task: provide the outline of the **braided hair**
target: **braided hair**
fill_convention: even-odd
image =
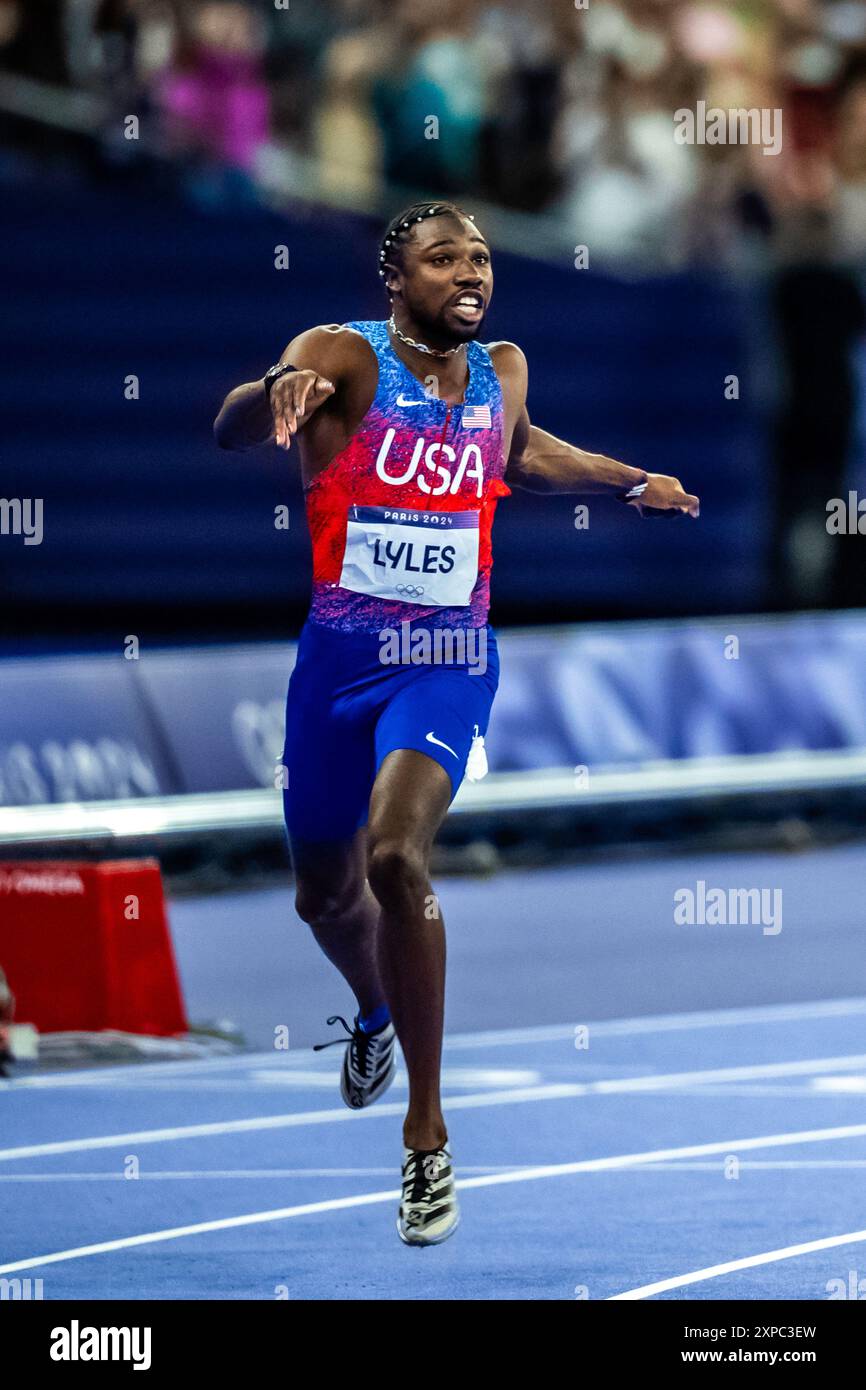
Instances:
[[[394,217],[386,228],[380,243],[378,259],[378,268],[380,277],[385,278],[385,264],[397,254],[399,257],[399,249],[410,240],[415,225],[433,216],[451,215],[459,219],[466,218],[474,222],[474,216],[466,213],[455,203],[449,201],[415,203]]]

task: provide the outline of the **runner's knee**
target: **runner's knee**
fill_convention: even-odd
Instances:
[[[309,884],[299,881],[296,889],[295,908],[298,916],[308,925],[315,928],[350,926],[362,913],[364,892],[363,883],[353,881],[341,886],[327,886],[319,884]]]
[[[416,898],[421,898],[427,890],[427,872],[426,855],[418,844],[410,839],[401,837],[385,837],[371,840],[368,858],[368,878],[373,892],[382,907],[409,907]]]

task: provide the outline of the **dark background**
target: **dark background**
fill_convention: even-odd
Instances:
[[[236,457],[215,449],[210,425],[226,390],[262,375],[295,333],[316,323],[385,316],[376,252],[383,222],[413,196],[461,198],[494,244],[496,295],[483,337],[515,339],[529,356],[531,418],[574,443],[680,479],[703,499],[700,521],[643,521],[610,499],[590,499],[589,529],[574,529],[575,499],[513,495],[498,511],[492,618],[498,625],[860,605],[866,601],[861,536],[827,537],[826,504],[866,477],[863,275],[866,262],[866,26],[848,6],[755,0],[708,15],[681,0],[596,0],[588,11],[521,3],[328,0],[279,12],[263,1],[47,0],[37,8],[0,0],[0,188],[5,214],[0,333],[0,496],[43,498],[45,538],[38,547],[0,536],[0,638],[9,650],[115,645],[126,632],[182,642],[297,634],[309,595],[309,553],[294,457],[267,449]],[[784,112],[782,153],[768,158],[756,147],[680,147],[672,139],[675,110],[724,96]],[[274,529],[274,506],[289,503],[290,530]],[[438,141],[422,136],[428,112],[441,120]],[[588,246],[589,269],[574,268],[574,246]],[[124,399],[125,378],[139,377],[140,399]],[[289,269],[274,268],[278,245],[289,247]],[[729,377],[738,377],[738,399],[725,399]]]

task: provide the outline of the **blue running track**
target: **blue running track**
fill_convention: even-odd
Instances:
[[[612,1299],[825,1299],[866,1281],[866,996],[854,968],[864,850],[850,848],[799,856],[733,856],[570,868],[440,885],[451,943],[452,1012],[468,1030],[449,1033],[444,1058],[446,1110],[461,1191],[462,1225],[452,1240],[432,1250],[406,1250],[394,1232],[405,1074],[379,1104],[358,1115],[342,1107],[337,1086],[339,1049],[313,1054],[304,1010],[289,1052],[265,1045],[281,997],[290,1027],[296,999],[321,967],[307,936],[289,930],[287,894],[254,893],[176,904],[171,915],[192,1013],[214,1004],[214,956],[223,950],[221,986],[230,997],[230,966],[258,1050],[228,1058],[20,1076],[0,1089],[0,1277],[42,1279],[45,1299]],[[670,894],[697,874],[711,882],[784,888],[784,930],[772,937],[755,927],[673,926]],[[309,1004],[317,1018],[345,1003],[343,987],[326,973]],[[252,978],[269,957],[271,984],[252,991],[230,960],[230,931]],[[274,962],[276,914],[280,914],[287,958]],[[204,919],[210,919],[211,950],[203,952]]]

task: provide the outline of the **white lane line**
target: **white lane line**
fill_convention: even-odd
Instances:
[[[576,1024],[587,1027],[591,1037],[613,1037],[771,1023],[795,1022],[831,1018],[841,1018],[866,1014],[866,997],[853,997],[844,999],[693,1012],[596,1021],[578,1020],[570,1024],[544,1025],[517,1029],[446,1035],[443,1048],[466,1049],[573,1039]]]
[[[866,1241],[866,1229],[837,1236],[828,1237],[746,1257],[653,1283],[612,1296],[607,1301],[637,1300],[647,1298],[659,1293],[739,1271],[842,1246]]]
[[[228,1093],[234,1091],[248,1092],[251,1088],[339,1091],[340,1068],[331,1066],[303,1069],[296,1067],[251,1067],[246,1075],[237,1077],[155,1076],[139,1079],[126,1078],[114,1083],[112,1091],[154,1092],[205,1091]],[[440,1081],[444,1089],[453,1088],[470,1090],[524,1087],[543,1084],[540,1071],[531,1068],[471,1067],[451,1066],[441,1070]],[[408,1073],[399,1067],[391,1084],[391,1088],[408,1089]]]
[[[538,1166],[459,1180],[457,1187],[466,1190],[572,1175],[579,1173],[613,1170],[662,1161],[800,1144],[866,1136],[866,1124],[857,1125],[743,1138],[591,1159],[564,1164]],[[303,1204],[234,1217],[224,1218],[115,1239],[0,1265],[0,1275],[98,1254],[223,1230],[280,1221],[296,1217],[377,1204],[399,1199],[400,1191],[390,1190]]]
[[[187,1180],[200,1181],[210,1179],[224,1180],[353,1177],[393,1177],[394,1164],[386,1167],[348,1168],[326,1168],[140,1171],[135,1181]],[[125,1182],[132,1181],[124,1172],[102,1171],[98,1172],[72,1172],[0,1174],[0,1183]],[[829,1170],[866,1169],[866,1159],[832,1160],[744,1160],[739,1162],[740,1171],[825,1169]],[[724,1174],[724,1163],[693,1160],[679,1162],[649,1162],[636,1165],[643,1172],[692,1172]],[[485,1174],[527,1171],[528,1164],[491,1165],[461,1165],[460,1172]],[[612,1171],[629,1173],[628,1166]]]
[[[825,1093],[846,1095],[866,1093],[866,1074],[861,1076],[841,1077],[830,1076],[816,1079],[811,1084],[811,1089]]]
[[[600,1095],[613,1095],[676,1090],[700,1082],[837,1072],[866,1065],[866,1053],[848,1057],[823,1058],[703,1071],[663,1074],[577,1083],[561,1083],[448,1096],[445,1101],[449,1111]],[[118,1147],[280,1129],[404,1114],[404,1102],[389,1102],[356,1112],[344,1107],[171,1127],[13,1147],[0,1150],[0,1162],[46,1155],[97,1150]]]
[[[818,1075],[827,1072],[856,1070],[866,1066],[866,1054],[853,1054],[846,1057],[810,1059],[673,1073],[652,1074],[636,1077],[602,1079],[586,1084],[593,1092],[601,1094],[630,1093],[677,1088],[697,1083],[708,1084],[718,1081],[730,1081],[789,1076]]]
[[[445,1089],[452,1087],[475,1090],[490,1088],[522,1088],[544,1084],[540,1071],[531,1068],[467,1067],[444,1067],[440,1074],[440,1084]],[[340,1070],[284,1070],[259,1068],[251,1071],[249,1078],[239,1084],[274,1087],[338,1089]],[[396,1089],[409,1089],[408,1072],[398,1067],[391,1084]]]
[[[739,1171],[829,1169],[838,1170],[866,1168],[866,1159],[853,1159],[849,1160],[834,1159],[830,1160],[744,1160],[738,1162]],[[724,1174],[724,1164],[689,1160],[689,1161],[644,1165],[641,1171],[691,1171]]]
[[[339,1090],[339,1068],[331,1063],[303,1068],[296,1063],[276,1063],[269,1058],[270,1066],[248,1060],[244,1076],[197,1076],[196,1072],[180,1074],[166,1070],[144,1076],[127,1073],[120,1077],[111,1077],[111,1091],[249,1091],[250,1087],[290,1087],[298,1091]],[[444,1066],[439,1078],[443,1087],[455,1086],[470,1090],[492,1087],[541,1086],[542,1077],[536,1068],[510,1066]],[[38,1091],[66,1087],[93,1088],[93,1077],[80,1077],[76,1080],[60,1077],[28,1076],[7,1084],[8,1091],[24,1086]],[[409,1077],[401,1067],[393,1078],[392,1086],[409,1088]],[[103,1076],[99,1086],[107,1086]]]
[[[850,1095],[840,1090],[820,1092],[806,1082],[788,1085],[782,1084],[774,1085],[759,1083],[746,1083],[734,1084],[712,1083],[705,1086],[699,1084],[677,1087],[677,1097],[707,1098],[712,1097],[737,1097],[742,1098],[781,1097],[795,1101],[799,1100],[814,1101],[818,1099],[830,1101],[850,1099]]]
[[[121,1171],[0,1174],[0,1183],[58,1182],[77,1181],[117,1181],[190,1180],[199,1181],[209,1179],[229,1180],[242,1179],[265,1179],[351,1177],[377,1177],[394,1178],[394,1164],[384,1167],[313,1168],[208,1170],[142,1170],[134,1180]],[[524,1170],[528,1164],[488,1165],[461,1165],[461,1173],[496,1173]]]
[[[288,1219],[292,1217],[352,1208],[400,1199],[399,1189],[328,1200],[230,1218],[226,1218],[106,1241],[15,1262],[0,1266],[0,1276],[22,1270],[135,1247],[217,1231]]]
[[[593,1037],[614,1037],[748,1025],[793,1022],[866,1015],[866,996],[833,1000],[796,1003],[595,1021],[580,1019],[580,1026],[586,1026]],[[191,1071],[198,1075],[208,1072],[259,1066],[284,1067],[312,1062],[318,1054],[308,1048],[294,1050],[277,1058],[273,1051],[242,1052],[228,1057],[111,1065],[101,1064],[96,1068],[0,1081],[0,1090],[81,1085],[110,1085],[121,1076],[176,1075]],[[573,1039],[575,1022],[514,1029],[446,1035],[444,1049],[469,1049]]]
[[[405,1114],[405,1102],[380,1102],[368,1109],[354,1110],[344,1107],[163,1128],[22,1146],[0,1150],[0,1161],[52,1154],[78,1152],[169,1141],[283,1129],[301,1126],[364,1120]],[[487,1106],[562,1099],[585,1094],[586,1086],[576,1083],[504,1090],[451,1097],[446,1101],[449,1111]]]

